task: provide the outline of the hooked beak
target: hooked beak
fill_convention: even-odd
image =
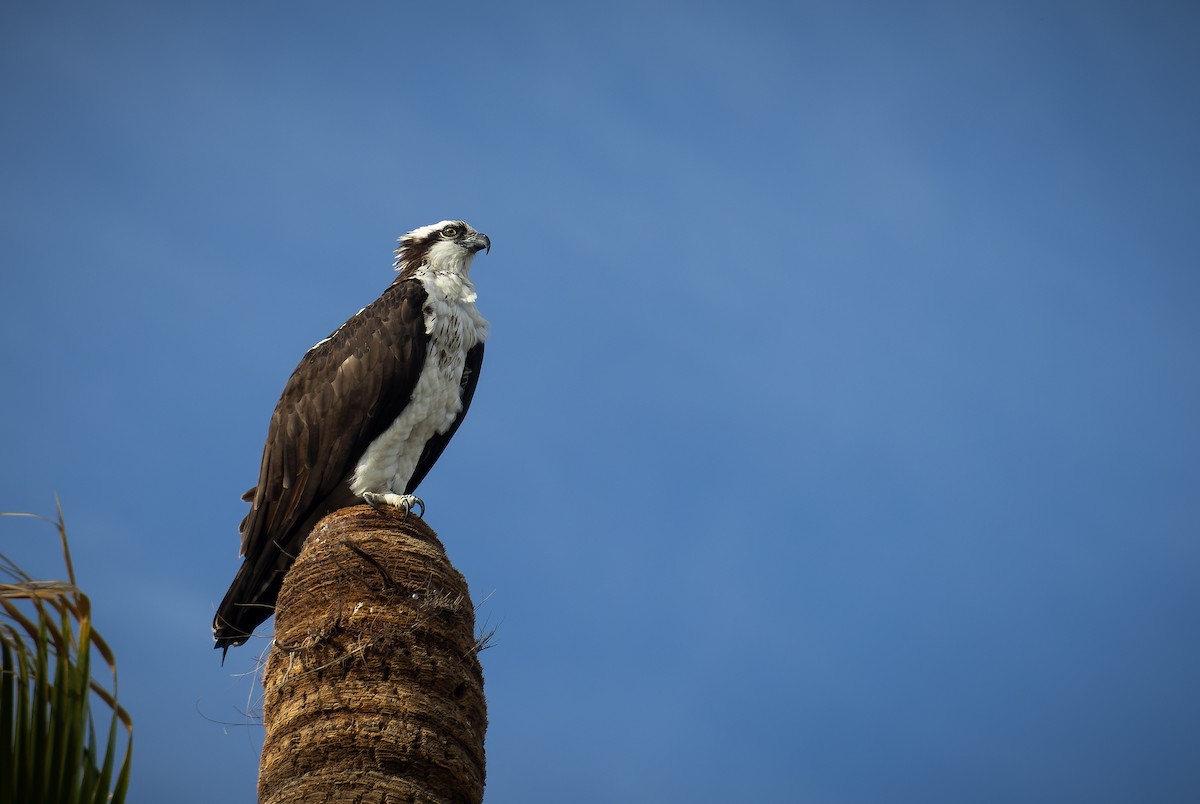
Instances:
[[[484,250],[490,253],[490,240],[488,236],[481,232],[475,232],[469,239],[467,246],[472,253],[476,253],[480,250]]]

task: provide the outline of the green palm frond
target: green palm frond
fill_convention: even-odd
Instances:
[[[0,802],[39,802],[71,804],[98,804],[123,801],[128,787],[132,746],[132,724],[129,715],[117,702],[116,663],[111,649],[92,625],[90,601],[76,584],[61,507],[56,521],[30,514],[0,513],[4,516],[34,517],[52,523],[59,533],[67,581],[37,581],[0,551]],[[91,676],[94,655],[107,665],[112,682],[107,686]],[[103,742],[97,734],[98,726],[104,731]]]

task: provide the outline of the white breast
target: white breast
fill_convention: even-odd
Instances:
[[[402,494],[413,473],[426,442],[436,434],[446,433],[461,410],[460,387],[467,351],[487,338],[488,323],[475,308],[476,292],[470,281],[456,272],[436,272],[426,267],[416,272],[428,295],[424,310],[426,333],[430,336],[424,365],[410,402],[393,424],[372,443],[358,463],[351,481],[351,492],[360,496],[365,492]]]

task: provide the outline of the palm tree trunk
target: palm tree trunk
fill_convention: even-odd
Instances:
[[[360,506],[334,512],[317,524],[284,581],[276,606],[275,641],[266,664],[264,706],[266,731],[259,776],[259,803],[306,802],[482,802],[485,775],[484,740],[486,709],[471,598],[464,579],[450,563],[436,534],[419,518]]]

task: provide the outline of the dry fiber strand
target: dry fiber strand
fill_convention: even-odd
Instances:
[[[421,518],[359,506],[334,512],[317,524],[283,583],[276,607],[275,642],[267,661],[264,682],[265,741],[260,765],[259,802],[271,802],[445,802],[477,804],[482,801],[485,774],[484,739],[486,716],[482,671],[477,655],[473,607],[465,580],[449,561],[434,531]]]

